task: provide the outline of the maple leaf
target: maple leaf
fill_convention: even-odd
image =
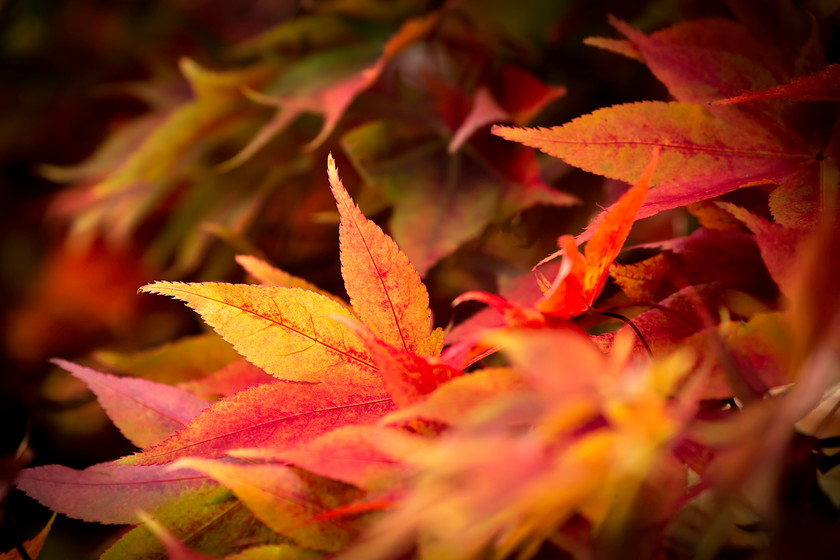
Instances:
[[[223,457],[229,449],[262,446],[284,447],[311,439],[342,425],[372,423],[394,408],[393,402],[382,389],[354,382],[352,368],[345,367],[336,373],[336,381],[311,384],[280,382],[252,387],[216,402],[192,420],[186,426],[158,445],[120,460],[121,465],[149,465],[170,462],[181,457]],[[339,374],[347,377],[340,381]]]
[[[766,46],[751,39],[741,25],[725,20],[690,22],[648,36],[615,19],[610,22],[626,35],[654,74],[667,86],[677,102],[642,102],[604,108],[552,129],[520,129],[494,126],[494,134],[540,149],[584,170],[628,182],[639,174],[638,152],[658,145],[662,150],[660,165],[652,180],[655,187],[638,212],[641,219],[662,211],[719,196],[739,188],[762,184],[779,184],[771,198],[784,199],[799,191],[799,199],[786,210],[774,213],[788,225],[806,225],[813,222],[816,192],[826,157],[836,161],[836,154],[828,154],[828,133],[824,127],[814,130],[786,122],[785,100],[769,100],[776,104],[757,106],[708,106],[709,102],[751,89],[771,87],[786,75]],[[600,221],[596,218],[582,238],[590,237]]]
[[[382,54],[371,64],[364,64],[349,76],[313,91],[304,91],[297,94],[278,96],[267,95],[251,91],[249,95],[256,102],[278,108],[278,113],[272,120],[264,125],[253,139],[235,156],[222,165],[221,170],[229,170],[245,162],[303,113],[313,112],[322,114],[324,120],[319,134],[308,144],[308,148],[312,149],[320,145],[336,127],[343,114],[357,96],[375,83],[391,59],[413,42],[422,38],[436,26],[441,16],[441,12],[433,12],[424,16],[407,20],[382,48]],[[349,61],[344,60],[342,66],[345,72]]]
[[[264,445],[282,447],[311,439],[344,424],[370,423],[391,410],[395,403],[408,403],[459,373],[443,365],[429,365],[423,356],[438,356],[442,343],[442,330],[431,331],[427,292],[414,269],[393,241],[358,210],[341,183],[331,156],[328,162],[328,177],[341,215],[340,236],[343,273],[352,308],[373,335],[364,342],[346,322],[354,320],[350,310],[326,296],[294,287],[158,282],[140,289],[174,296],[187,302],[248,360],[279,378],[320,382],[315,384],[283,382],[255,386],[214,403],[166,441],[134,456],[121,460],[125,464],[157,464],[188,456],[219,457],[232,448]],[[427,366],[405,370],[401,373],[381,370],[368,347],[388,358]],[[398,353],[392,356],[389,343],[398,345]]]
[[[574,237],[566,234],[560,238],[561,251],[544,259],[538,265],[548,261],[559,254],[563,254],[563,261],[555,278],[541,298],[534,302],[532,308],[511,303],[501,297],[481,292],[467,292],[456,299],[455,304],[468,300],[477,300],[492,306],[504,316],[509,324],[537,324],[543,322],[546,316],[558,319],[569,319],[589,311],[606,283],[610,266],[620,251],[636,218],[637,212],[647,195],[651,179],[659,161],[659,149],[655,148],[648,165],[637,182],[617,202],[601,215],[598,226],[588,243],[583,254],[578,250]]]
[[[341,251],[342,274],[345,280],[345,286],[353,308],[363,323],[382,341],[421,355],[439,355],[443,340],[443,331],[437,328],[430,337],[431,319],[428,292],[407,257],[387,235],[375,224],[364,216],[349,196],[338,176],[334,161],[330,155],[328,162],[328,172],[331,188],[336,199],[341,220],[339,232]]]
[[[762,91],[746,93],[728,98],[713,101],[711,105],[724,105],[749,101],[780,98],[798,101],[819,101],[836,102],[840,101],[840,64],[832,64],[807,76],[794,77],[788,82]]]
[[[559,242],[565,252],[564,258],[569,262],[568,271],[565,263],[543,298],[535,304],[541,312],[561,318],[569,318],[578,315],[591,308],[606,282],[610,267],[620,251],[637,216],[638,211],[647,196],[652,176],[657,167],[659,159],[659,149],[654,149],[650,162],[635,185],[604,213],[597,229],[593,233],[587,244],[583,256],[579,252],[573,237],[564,235]]]
[[[340,327],[331,317],[338,315],[351,316],[347,309],[326,296],[296,288],[242,284],[157,282],[141,288],[142,292],[170,295],[184,301],[200,313],[205,321],[246,358],[269,373],[283,379],[314,381],[327,379],[334,366],[347,363],[356,366],[359,375],[372,381],[376,379],[373,363],[365,350],[352,333]]]

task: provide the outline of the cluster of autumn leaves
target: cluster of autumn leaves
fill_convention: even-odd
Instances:
[[[633,185],[578,237],[560,237],[560,251],[499,293],[468,292],[458,299],[484,302],[487,308],[448,331],[433,328],[428,291],[403,249],[355,206],[329,157],[326,174],[338,209],[341,272],[349,302],[248,255],[237,259],[258,284],[156,282],[140,289],[184,301],[216,332],[159,350],[174,355],[229,343],[238,353],[223,368],[187,379],[117,376],[65,361],[56,362],[91,388],[114,423],[141,451],[79,472],[56,464],[26,469],[16,486],[57,512],[88,521],[134,525],[101,558],[190,558],[502,558],[565,554],[570,557],[712,557],[725,548],[789,551],[785,520],[794,513],[782,483],[793,475],[812,480],[820,499],[838,507],[840,493],[829,445],[838,435],[838,233],[838,64],[827,64],[815,32],[793,57],[753,38],[741,22],[719,19],[685,22],[649,35],[613,19],[624,40],[593,38],[588,42],[645,63],[676,100],[609,106],[552,129],[494,127],[494,134],[547,152],[585,170]],[[624,264],[615,263],[635,220],[686,207],[699,225],[689,236],[647,244],[647,258]],[[342,103],[327,95],[306,101],[323,104],[325,131],[342,115]],[[414,20],[386,48],[384,58],[433,20]],[[385,58],[353,77],[343,94],[371,84]],[[475,127],[499,120],[485,111]],[[800,451],[820,460],[795,462]],[[584,331],[582,317],[598,328]]]

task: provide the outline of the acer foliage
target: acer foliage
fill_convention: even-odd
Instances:
[[[609,20],[624,39],[593,37],[586,42],[645,64],[674,99],[607,106],[551,129],[520,126],[563,92],[514,67],[503,67],[498,83],[476,84],[470,110],[457,110],[452,84],[432,80],[438,116],[449,118],[447,143],[407,118],[370,121],[342,135],[341,145],[364,180],[391,185],[391,230],[415,249],[406,250],[360,210],[345,188],[331,154],[326,179],[336,205],[344,298],[274,266],[256,254],[235,258],[256,283],[156,281],[139,290],[181,300],[215,332],[133,356],[99,352],[83,365],[60,359],[54,362],[88,385],[116,427],[139,449],[134,454],[79,470],[49,464],[25,469],[16,478],[16,487],[58,513],[91,522],[129,525],[101,558],[537,558],[716,558],[742,551],[779,559],[796,554],[831,555],[837,548],[838,479],[840,310],[840,154],[836,64],[828,64],[816,30],[794,49],[761,42],[745,22],[719,18],[685,22],[647,34],[614,17]],[[466,238],[441,234],[463,227],[472,236],[487,217],[473,219],[509,196],[515,207],[572,200],[541,182],[540,167],[557,163],[536,157],[533,147],[586,171],[630,185],[578,234],[561,235],[558,250],[519,275],[500,279],[498,293],[469,290],[454,301],[486,303],[475,315],[446,330],[436,327],[422,273]],[[433,11],[404,21],[372,56],[346,51],[341,78],[329,73],[315,89],[298,92],[291,83],[257,94],[275,76],[270,64],[215,75],[184,62],[199,98],[174,112],[173,120],[197,118],[201,125],[179,129],[196,135],[222,123],[242,94],[279,111],[224,168],[242,169],[302,112],[322,113],[324,122],[310,147],[327,141],[355,101],[375,87],[405,50],[457,25],[458,2]],[[695,225],[678,238],[633,238],[648,217],[667,211],[688,214]],[[167,170],[174,159],[152,168],[142,149],[94,190],[116,192],[145,172]],[[496,140],[475,134],[492,123],[494,135],[515,142],[505,156],[494,157]],[[437,157],[442,150],[471,172],[445,183],[452,161]],[[112,220],[114,206],[93,220]],[[168,158],[184,154],[174,140]]]

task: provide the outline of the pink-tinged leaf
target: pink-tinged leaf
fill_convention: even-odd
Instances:
[[[316,550],[335,552],[347,545],[354,532],[352,525],[346,518],[328,523],[312,522],[317,516],[362,497],[363,493],[349,485],[320,478],[302,471],[285,466],[268,464],[248,465],[239,465],[204,459],[188,458],[178,462],[176,466],[194,470],[212,477],[228,488],[251,509],[255,516],[280,534],[290,537],[299,545]]]
[[[301,278],[292,275],[271,265],[264,261],[253,256],[239,255],[236,258],[237,263],[259,282],[264,285],[274,286],[295,287],[321,294],[334,300],[342,305],[347,306],[347,304],[337,296],[326,291],[322,290],[313,284]]]
[[[350,484],[366,490],[381,489],[408,476],[408,467],[400,461],[400,457],[418,448],[420,438],[395,429],[356,425],[340,427],[300,446],[288,450],[258,449],[232,450],[231,456],[252,460],[283,461],[318,475]]]
[[[55,519],[56,515],[55,512],[50,518],[42,530],[34,537],[24,542],[23,547],[27,554],[30,560],[36,560],[39,556],[48,535]],[[0,555],[0,560],[23,560],[21,553],[17,549],[13,549]]]
[[[102,463],[83,470],[76,470],[60,465],[41,466],[22,470],[16,482],[17,487],[36,500],[55,511],[77,519],[110,524],[138,523],[137,510],[151,511],[175,498],[185,491],[212,483],[207,476],[183,469],[174,470],[164,466],[129,466],[112,463]]]
[[[417,419],[438,422],[452,426],[457,426],[469,423],[474,412],[485,406],[491,406],[495,399],[508,397],[515,392],[527,389],[528,385],[519,374],[508,368],[487,368],[455,379],[440,387],[425,400],[393,412],[382,419],[380,425],[396,425]]]
[[[422,400],[426,395],[433,392],[441,385],[456,377],[462,376],[462,372],[443,363],[435,356],[427,358],[401,348],[396,348],[378,339],[360,325],[347,323],[360,337],[373,358],[388,393],[396,405],[400,407],[406,406]]]
[[[816,150],[791,134],[777,134],[756,126],[753,121],[733,111],[724,118],[716,118],[706,109],[698,105],[684,103],[643,102],[608,107],[578,118],[562,126],[549,129],[522,129],[494,127],[494,134],[534,147],[590,172],[631,183],[640,177],[652,145],[661,147],[660,161],[652,179],[652,188],[636,217],[641,219],[665,210],[712,198],[742,187],[770,183],[803,182],[802,174],[815,175]],[[603,219],[598,217],[578,240],[589,238]]]
[[[340,238],[342,273],[352,306],[364,324],[379,338],[387,343],[424,356],[439,355],[442,344],[442,330],[437,330],[430,336],[431,318],[428,293],[415,269],[393,240],[384,233],[378,226],[363,215],[350,197],[339,178],[332,155],[328,161],[329,180],[341,219],[339,234]]]
[[[346,363],[359,366],[359,373],[367,372],[372,380],[377,379],[372,362],[355,335],[335,322],[333,315],[351,316],[347,309],[325,296],[295,288],[238,284],[157,282],[141,288],[142,292],[168,295],[181,300],[200,313],[203,319],[250,361],[278,378],[309,381],[328,380],[331,367]]]
[[[272,446],[279,447],[295,445],[347,424],[371,424],[393,409],[394,405],[381,388],[355,382],[356,373],[351,366],[345,366],[334,374],[337,383],[306,384],[287,382],[281,382],[254,387],[215,402],[181,430],[159,445],[120,460],[120,464],[145,465],[165,463],[184,457],[222,457],[231,449],[247,447]]]
[[[765,99],[785,99],[795,101],[813,101],[836,102],[840,101],[840,64],[832,64],[808,76],[793,77],[789,82],[761,91],[747,93],[713,101],[711,105],[725,105]]]
[[[655,76],[667,87],[677,101],[695,103],[704,103],[747,90],[758,89],[775,85],[784,71],[778,65],[779,56],[770,45],[753,39],[749,31],[738,22],[724,19],[711,19],[683,22],[648,36],[615,17],[610,17],[610,23],[631,41]]]
[[[98,372],[71,362],[55,359],[55,363],[86,383],[116,426],[131,442],[141,448],[146,448],[159,443],[180,428],[210,404],[206,401],[182,389],[137,378],[124,378]]]
[[[244,359],[239,359],[220,370],[203,379],[183,383],[178,386],[197,395],[202,398],[211,399],[233,395],[238,392],[257,385],[278,382],[277,378],[268,374],[263,370]]]
[[[485,87],[480,87],[474,95],[472,108],[456,131],[449,143],[447,151],[451,153],[457,152],[475,131],[484,126],[491,124],[510,120],[508,113],[498,104],[489,90]]]

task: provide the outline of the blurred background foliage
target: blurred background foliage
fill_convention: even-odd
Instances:
[[[830,60],[837,60],[837,2],[755,2],[568,0],[465,0],[461,2],[348,0],[210,2],[199,0],[103,2],[94,0],[0,0],[0,235],[2,342],[1,404],[3,473],[7,483],[21,463],[84,466],[124,455],[131,450],[81,383],[49,365],[50,357],[77,359],[97,350],[136,352],[202,329],[191,313],[178,303],[135,294],[139,286],[153,279],[246,281],[233,256],[250,253],[335,293],[342,293],[334,206],[325,177],[327,153],[336,155],[343,180],[364,211],[390,232],[425,278],[438,326],[454,321],[450,300],[466,290],[494,290],[498,279],[525,270],[554,249],[557,235],[580,231],[596,207],[618,196],[621,187],[489,135],[490,122],[551,126],[615,103],[668,98],[665,90],[642,65],[582,44],[587,36],[616,36],[606,22],[611,13],[645,31],[704,16],[742,17],[793,40],[808,32],[808,10],[816,16]],[[91,555],[111,530],[58,521],[46,551],[59,557]],[[30,537],[49,514],[13,493],[3,511],[3,550],[20,535]],[[633,233],[648,240],[686,234],[692,228],[684,212],[667,212]],[[34,455],[16,458],[15,448],[29,437]]]

